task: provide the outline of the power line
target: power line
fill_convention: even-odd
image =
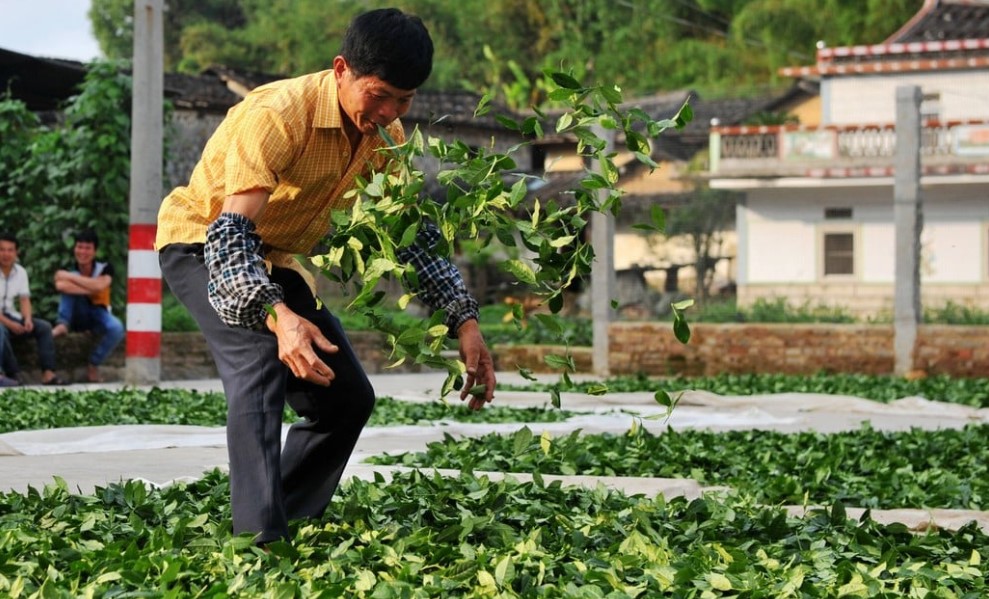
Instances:
[[[727,39],[731,39],[728,30],[723,30],[701,23],[656,12],[653,16],[686,27],[706,32]],[[720,22],[730,28],[731,22],[700,7],[694,2],[687,0],[673,0],[681,5],[713,20]],[[768,50],[769,48],[763,41],[742,37],[740,41],[750,46]],[[808,60],[811,56],[801,51],[786,48],[787,55],[798,60]],[[627,0],[620,0],[616,4],[633,9],[638,7]]]
[[[696,1],[692,2],[688,2],[688,0],[674,0],[678,3],[690,9],[700,13],[712,19],[720,22],[730,28],[731,23],[723,18],[699,7],[696,3]]]

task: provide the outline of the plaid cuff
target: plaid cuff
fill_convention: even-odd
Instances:
[[[459,271],[451,261],[433,254],[441,235],[435,224],[427,221],[421,224],[414,244],[397,252],[398,259],[415,267],[419,285],[411,290],[417,292],[419,299],[433,310],[445,309],[446,315],[445,323],[449,329],[448,334],[449,338],[456,338],[456,331],[465,321],[472,318],[477,319],[479,314],[477,301],[471,296]]]
[[[448,337],[456,339],[458,330],[463,323],[470,319],[479,320],[479,308],[478,303],[472,296],[466,296],[455,300],[443,307],[446,313],[445,324],[449,327]]]
[[[209,302],[224,323],[231,326],[257,330],[263,328],[267,315],[265,307],[283,301],[283,291],[280,286],[271,282],[264,264],[260,238],[255,231],[255,224],[245,216],[233,213],[223,213],[208,227],[204,255],[209,275],[207,290]]]

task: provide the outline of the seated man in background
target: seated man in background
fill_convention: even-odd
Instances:
[[[17,386],[20,369],[8,343],[9,339],[13,339],[30,336],[36,340],[39,364],[42,370],[42,383],[46,385],[62,385],[66,383],[55,374],[55,352],[51,325],[45,320],[33,317],[28,273],[24,267],[17,262],[18,254],[18,240],[11,232],[0,233],[0,285],[2,285],[2,300],[0,300],[0,327],[4,328],[1,355],[5,376],[2,386]]]
[[[8,336],[6,327],[0,325],[0,388],[15,387],[20,385],[19,381],[6,375],[7,372],[12,372],[11,367],[12,363],[16,364],[16,360],[13,359],[13,353]],[[18,370],[14,366],[13,371]]]
[[[91,331],[100,337],[89,359],[87,379],[91,382],[102,382],[99,367],[118,345],[124,336],[124,328],[120,320],[111,313],[110,291],[114,272],[111,264],[95,261],[99,238],[93,230],[87,230],[76,234],[74,247],[75,265],[69,269],[57,271],[55,275],[55,287],[61,294],[57,322],[52,332],[56,337],[72,331]]]

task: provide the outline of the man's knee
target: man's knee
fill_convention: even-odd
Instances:
[[[288,402],[299,415],[309,420],[333,428],[341,419],[352,423],[359,422],[361,426],[369,419],[376,401],[375,393],[369,381],[362,384],[344,383],[340,381],[329,386],[325,391],[289,393]]]
[[[349,398],[352,403],[351,410],[352,417],[355,421],[359,421],[365,425],[372,413],[376,402],[376,396],[369,380],[368,383],[360,389],[355,391]]]
[[[115,317],[111,316],[108,323],[107,330],[115,336],[122,336],[124,333],[124,327],[120,319]]]
[[[369,417],[376,403],[376,396],[370,384],[368,384],[366,390],[360,394],[359,401],[359,406],[365,417]]]
[[[45,320],[37,319],[33,321],[33,333],[36,338],[50,336],[52,328],[51,324]]]

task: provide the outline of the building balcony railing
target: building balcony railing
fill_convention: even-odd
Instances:
[[[710,172],[713,177],[794,177],[891,176],[896,150],[896,133],[894,124],[882,125],[853,125],[810,127],[796,126],[759,126],[713,127],[710,132]],[[923,123],[920,143],[921,163],[924,174],[989,173],[989,120],[944,122],[928,121]]]

